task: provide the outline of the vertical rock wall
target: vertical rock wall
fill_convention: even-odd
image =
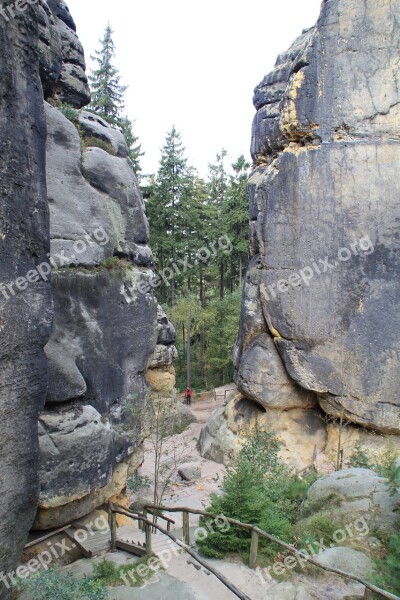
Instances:
[[[278,57],[275,68],[255,89],[254,100],[256,111],[252,131],[253,170],[249,182],[251,260],[244,287],[240,328],[233,352],[235,379],[240,395],[213,417],[202,433],[202,454],[228,462],[230,449],[237,446],[239,430],[250,430],[257,420],[280,437],[289,462],[300,468],[311,464],[316,454],[337,448],[337,428],[333,425],[326,427],[325,418],[342,418],[355,425],[347,427],[346,459],[358,443],[374,449],[388,442],[400,448],[400,304],[400,261],[399,257],[400,189],[398,170],[400,158],[400,0],[365,1],[351,0],[324,0],[317,25],[303,33],[288,50]],[[363,434],[360,426],[389,437],[385,438]]]
[[[348,0],[325,0],[318,24],[302,35],[287,52],[279,56],[274,72],[265,77],[255,91],[254,102],[257,112],[253,125],[252,150],[255,168],[249,183],[251,214],[252,251],[257,265],[249,271],[248,283],[258,301],[256,317],[267,331],[261,335],[274,341],[275,348],[259,350],[254,362],[255,331],[245,338],[249,314],[246,289],[244,298],[243,317],[235,358],[239,388],[248,398],[253,374],[260,382],[259,370],[282,361],[290,380],[304,390],[314,393],[324,412],[382,432],[400,433],[399,363],[400,347],[399,275],[400,271],[398,236],[400,186],[397,174],[400,154],[399,2],[387,0],[377,3]],[[279,376],[272,374],[268,383],[261,383],[262,393],[279,383]],[[293,387],[292,400],[298,393],[298,387]]]
[[[26,285],[17,278],[25,276],[44,260],[49,249],[49,230],[46,192],[45,161],[46,128],[43,106],[43,96],[39,73],[39,35],[36,9],[29,6],[25,12],[7,20],[0,16],[0,275],[0,458],[0,571],[8,572],[15,567],[35,515],[38,497],[38,458],[37,418],[44,402],[47,385],[47,372],[45,355],[43,349],[50,335],[52,312],[50,282],[38,281]],[[0,598],[8,598],[8,590],[0,582]],[[11,3],[3,2],[4,9]]]

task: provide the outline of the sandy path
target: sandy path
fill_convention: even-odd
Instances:
[[[216,400],[213,392],[206,398],[198,401],[194,400],[189,408],[197,419],[197,423],[190,425],[183,433],[172,436],[165,441],[163,464],[170,467],[165,471],[170,475],[171,482],[163,498],[163,504],[173,506],[187,506],[192,508],[203,509],[209,505],[209,496],[211,492],[217,492],[222,481],[225,471],[224,466],[201,457],[198,448],[198,442],[201,430],[214,410],[225,402],[225,390],[231,390],[234,386],[230,384],[216,390],[217,395]],[[180,463],[197,463],[201,469],[201,478],[195,482],[183,482],[174,465]],[[155,459],[154,450],[150,442],[146,440],[145,447],[145,461],[139,473],[153,481],[154,475],[154,465]],[[151,502],[153,498],[153,488],[139,490],[138,494],[142,498]],[[172,517],[176,520],[176,528],[181,528],[181,516],[177,514]],[[192,515],[190,523],[193,527],[198,521],[198,517]],[[131,500],[134,501],[137,494],[131,494]]]

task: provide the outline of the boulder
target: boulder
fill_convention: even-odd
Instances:
[[[321,552],[315,559],[322,565],[331,568],[337,569],[354,575],[366,581],[368,580],[372,570],[372,560],[364,554],[351,548],[343,547],[333,547]]]
[[[122,132],[112,127],[109,123],[93,112],[84,111],[80,111],[79,116],[79,124],[84,133],[85,138],[96,138],[109,144],[114,150],[117,157],[127,158],[129,154],[129,151],[124,137]]]
[[[201,478],[201,468],[199,464],[193,463],[188,463],[179,466],[178,473],[182,480],[189,482],[194,482]]]
[[[301,388],[290,378],[276,349],[272,336],[268,332],[258,335],[251,340],[242,356],[235,381],[238,388],[247,398],[258,403],[265,408],[287,409],[294,408],[301,408],[305,409],[313,407],[316,403],[315,395],[311,392]]]
[[[354,524],[357,520],[365,533],[370,532],[383,537],[390,535],[400,523],[399,509],[400,505],[400,492],[392,494],[387,480],[379,476],[370,469],[353,468],[335,472],[316,481],[311,487],[303,504],[302,510],[303,514],[312,515],[317,512],[326,515],[343,528],[347,525]],[[306,526],[307,520],[301,522]]]
[[[316,597],[307,586],[297,583],[298,584],[293,583],[285,582],[276,584],[268,588],[268,597],[272,600],[315,600]]]

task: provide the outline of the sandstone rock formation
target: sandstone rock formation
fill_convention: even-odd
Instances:
[[[79,114],[79,129],[65,117],[60,102],[79,108],[90,102],[83,50],[75,31],[75,24],[63,0],[42,0],[35,6],[28,5],[11,19],[0,18],[1,76],[0,250],[1,254],[0,311],[2,346],[0,385],[1,426],[0,531],[0,571],[11,571],[17,562],[37,512],[34,528],[45,529],[66,523],[85,514],[123,492],[128,477],[142,460],[141,444],[146,431],[146,411],[152,392],[171,402],[174,385],[175,332],[146,283],[152,275],[152,257],[148,242],[149,230],[142,199],[123,136],[97,116],[84,111]],[[0,598],[8,598],[9,592],[0,582]],[[109,144],[110,152],[103,150],[100,142]]]
[[[122,134],[97,116],[85,111],[79,114],[79,128],[56,107],[46,103],[47,134],[47,182],[50,213],[51,261],[53,268],[54,323],[52,335],[46,347],[49,372],[49,384],[45,408],[40,416],[39,429],[41,455],[39,511],[33,527],[40,529],[56,527],[81,517],[124,490],[127,478],[141,462],[140,448],[146,433],[146,414],[152,391],[167,401],[173,397],[175,375],[172,363],[176,356],[175,331],[151,291],[142,292],[151,277],[152,254],[148,245],[149,229],[143,201]],[[97,141],[109,143],[109,151],[95,145]]]
[[[398,511],[400,507],[400,492],[392,493],[387,485],[387,480],[378,476],[373,470],[355,468],[335,472],[316,481],[309,490],[303,506],[304,513],[312,516],[316,512],[320,512],[330,518],[334,523],[343,524],[355,524],[355,531],[362,531],[364,536],[368,533],[382,537],[390,535],[395,531],[400,522]],[[302,525],[306,526],[308,520],[304,520]]]
[[[0,107],[0,319],[1,353],[0,386],[0,453],[1,459],[0,492],[0,571],[8,572],[14,568],[21,552],[36,511],[38,492],[38,458],[37,419],[44,402],[47,384],[46,360],[43,349],[50,335],[52,311],[50,284],[42,280],[34,281],[25,289],[17,287],[16,280],[32,271],[44,260],[49,249],[48,210],[46,195],[45,162],[45,147],[46,131],[39,68],[37,9],[30,7],[16,19],[0,19],[0,44],[1,50],[0,73],[1,98]],[[8,598],[8,591],[0,582],[0,598]],[[4,8],[11,3],[3,2]]]
[[[400,154],[399,20],[400,0],[383,0],[379,3],[362,3],[351,0],[324,0],[317,26],[303,32],[288,51],[279,55],[275,68],[256,88],[253,102],[257,111],[253,124],[251,149],[255,168],[249,180],[251,261],[244,288],[240,329],[233,355],[237,387],[243,395],[269,409],[287,410],[294,407],[308,409],[316,402],[325,414],[385,434],[399,435],[400,431],[400,379],[399,242],[397,225],[400,215],[398,165]]]

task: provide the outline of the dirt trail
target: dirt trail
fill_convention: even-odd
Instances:
[[[190,407],[191,411],[197,419],[197,423],[193,423],[182,433],[172,436],[166,440],[163,453],[164,457],[165,472],[170,476],[171,483],[166,491],[163,500],[163,504],[172,506],[183,505],[193,508],[203,509],[209,505],[209,496],[211,492],[217,492],[222,481],[225,471],[225,467],[212,461],[202,458],[199,453],[198,442],[201,430],[214,410],[225,402],[225,392],[233,389],[235,385],[231,384],[217,389],[215,395],[212,391],[208,396],[202,395],[200,400],[194,399]],[[174,466],[186,463],[197,463],[201,469],[201,478],[194,482],[183,482]],[[140,470],[141,475],[153,481],[155,460],[154,449],[148,440],[145,444],[145,461]],[[138,496],[152,503],[153,497],[153,488],[139,490],[138,494],[130,494],[132,501]],[[176,528],[181,528],[181,516],[177,514],[173,518],[177,521]],[[196,526],[199,517],[191,516],[190,526]]]

